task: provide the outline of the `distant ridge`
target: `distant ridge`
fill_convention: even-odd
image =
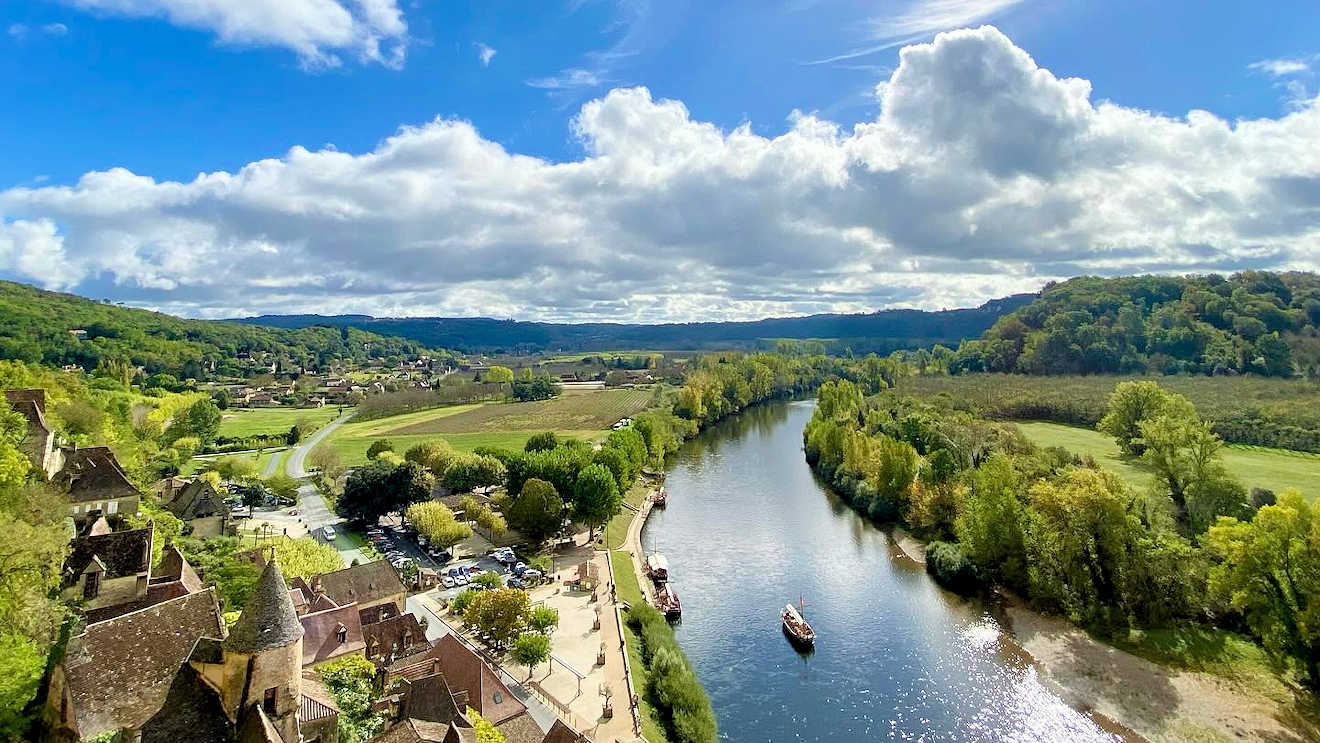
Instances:
[[[756,321],[647,324],[627,323],[556,323],[474,318],[379,318],[363,315],[267,315],[237,319],[244,323],[281,328],[301,328],[313,326],[351,327],[376,333],[404,337],[430,346],[473,352],[596,351],[638,349],[667,349],[752,348],[771,347],[777,339],[823,339],[832,350],[850,349],[857,353],[892,351],[941,343],[955,347],[961,340],[980,336],[1000,317],[1032,302],[1039,295],[1032,293],[994,299],[974,308],[935,311],[889,310],[858,314],[821,314],[803,317],[770,318]]]

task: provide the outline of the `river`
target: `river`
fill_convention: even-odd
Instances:
[[[1113,741],[1093,720],[1065,704],[1038,681],[1035,670],[980,601],[962,599],[937,587],[919,566],[893,547],[886,533],[854,513],[814,476],[801,453],[801,433],[815,406],[812,400],[762,405],[704,431],[676,455],[667,474],[668,508],[654,512],[643,534],[644,548],[666,554],[685,612],[676,634],[710,695],[724,739],[735,741]],[[779,614],[785,603],[802,598],[819,639],[814,653],[799,655],[781,632]]]

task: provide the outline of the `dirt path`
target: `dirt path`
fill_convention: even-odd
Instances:
[[[1092,711],[1119,723],[1154,743],[1228,741],[1265,741],[1271,743],[1299,743],[1320,740],[1320,726],[1304,719],[1293,704],[1281,702],[1226,678],[1204,673],[1169,669],[1097,641],[1064,619],[1041,615],[1014,601],[1006,609],[1014,638],[1034,659],[1043,676],[1067,702],[1082,710]]]

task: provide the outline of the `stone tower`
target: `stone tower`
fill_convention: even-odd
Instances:
[[[258,581],[254,592],[224,643],[226,673],[225,704],[241,718],[255,706],[260,706],[286,743],[297,743],[299,739],[297,716],[301,699],[302,627],[281,572],[272,554]]]

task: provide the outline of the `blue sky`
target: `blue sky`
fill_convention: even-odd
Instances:
[[[722,174],[740,170],[733,134],[745,123],[755,142],[785,147],[804,119],[837,126],[841,137],[887,117],[877,92],[894,83],[903,45],[930,43],[938,31],[988,24],[1055,79],[1084,78],[1091,112],[1102,117],[1108,100],[1126,112],[1182,122],[1181,136],[1195,139],[1188,111],[1204,109],[1232,131],[1239,120],[1289,121],[1313,109],[1320,50],[1320,4],[1307,0],[1268,3],[1110,0],[911,0],[907,2],[566,0],[539,2],[470,2],[426,0],[12,0],[0,7],[0,210],[0,276],[192,314],[343,309],[398,314],[507,314],[556,319],[702,319],[733,307],[737,316],[969,303],[1073,271],[1224,270],[1250,266],[1309,267],[1297,248],[1313,235],[1311,172],[1294,164],[1260,178],[1301,178],[1300,197],[1278,202],[1282,226],[1264,235],[1240,227],[1242,213],[1193,216],[1142,236],[1086,205],[1059,206],[1067,221],[1026,225],[1030,238],[1070,246],[1058,256],[1039,248],[1007,250],[982,238],[933,234],[930,227],[868,221],[827,193],[817,213],[793,218],[783,232],[750,230],[746,203],[696,216],[678,200],[639,216],[648,200],[610,135],[628,128],[627,154],[649,151],[627,126],[638,116],[651,132],[715,128]],[[231,196],[220,206],[190,192],[186,216],[158,203],[131,214],[132,199],[194,181],[199,173],[235,174],[268,157],[292,172],[291,148],[358,156],[376,152],[404,126],[459,135],[453,121],[470,122],[476,143],[570,168],[521,173],[516,162],[491,192],[508,193],[534,176],[563,191],[544,203],[541,219],[570,195],[599,198],[564,186],[574,166],[602,167],[614,193],[637,187],[637,201],[561,218],[568,224],[528,224],[494,239],[511,222],[508,208],[483,213],[480,194],[462,214],[394,213],[365,195],[352,203],[365,243],[345,244],[334,222],[300,220],[298,209]],[[191,273],[196,251],[264,255],[302,271],[301,280]],[[882,155],[844,141],[846,190],[863,188],[863,173],[894,172],[882,162],[914,156],[894,139]],[[458,198],[453,185],[484,169],[445,143],[446,170],[418,169],[437,198]],[[54,202],[87,174],[112,173],[114,183],[76,192],[109,200],[123,221],[109,226],[95,208]],[[964,171],[957,184],[975,190],[959,213],[997,203],[1023,186],[1016,168],[987,191]],[[795,259],[804,222],[843,245],[828,261]],[[709,301],[694,301],[689,290],[645,280],[659,265],[681,267]],[[678,136],[662,143],[664,163],[684,163],[708,144]],[[879,203],[944,173],[925,172],[861,195]],[[407,270],[381,274],[373,260],[417,261],[438,273],[428,281]],[[1007,112],[986,102],[959,125],[996,127]],[[764,203],[786,197],[743,178],[727,186]],[[325,205],[339,192],[317,169],[316,186],[301,196]],[[973,54],[978,63],[1017,64],[983,38]],[[480,260],[489,270],[447,273],[455,259]],[[620,243],[647,242],[646,251],[605,259]],[[959,130],[927,150],[944,153],[968,133]],[[662,101],[682,102],[681,121],[666,119]],[[707,172],[668,183],[665,192],[714,176]],[[945,263],[986,260],[981,269],[954,272]],[[1109,225],[1140,261],[1115,252]],[[1050,200],[1034,196],[1027,221],[1038,219]],[[1058,188],[1054,169],[1027,175]],[[1154,158],[1126,151],[1143,166],[1155,168]],[[1189,222],[1206,228],[1170,239]],[[527,297],[532,286],[549,287],[542,299]],[[1185,189],[1196,174],[1172,172]],[[645,89],[646,98],[610,94]],[[595,101],[602,118],[586,116]]]

